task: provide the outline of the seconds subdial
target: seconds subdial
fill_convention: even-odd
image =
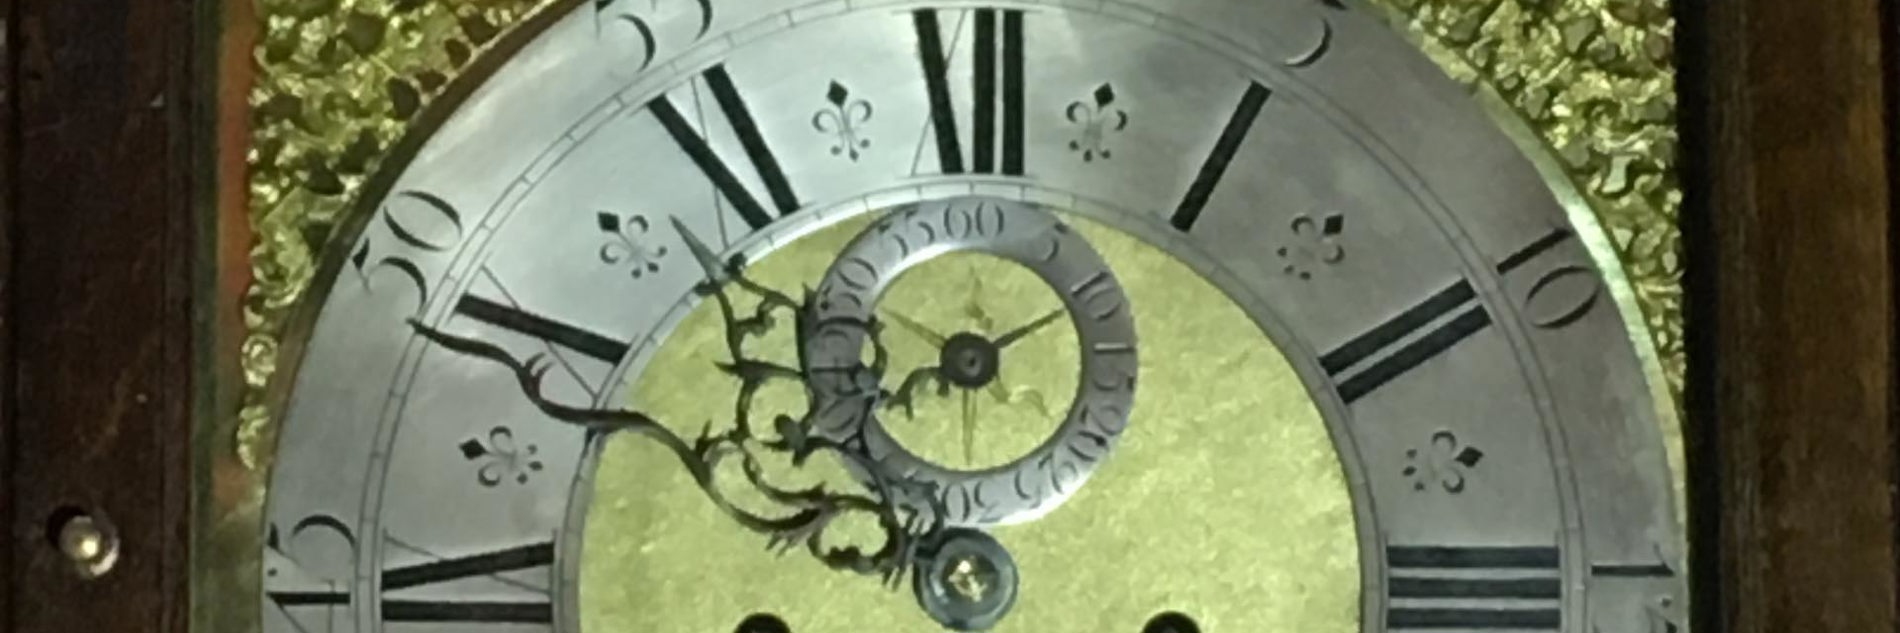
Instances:
[[[920,402],[925,411],[922,425],[901,425],[895,430],[908,446],[911,433],[932,434],[933,404],[942,401],[957,400],[957,433],[962,468],[971,469],[999,465],[988,450],[979,458],[977,440],[979,425],[987,421],[1023,422],[1022,417],[1044,423],[1050,416],[1044,394],[1060,391],[1042,388],[1050,382],[1072,382],[1074,377],[1016,372],[1004,376],[1005,350],[1013,354],[1034,353],[1073,356],[1074,332],[1049,332],[1049,343],[1027,351],[1020,345],[1066,316],[1066,309],[1055,309],[998,335],[990,333],[998,328],[983,304],[1017,298],[1006,294],[1003,299],[974,291],[964,307],[973,324],[950,335],[896,308],[879,309],[880,320],[898,325],[924,346],[929,365],[912,370],[887,402],[887,409],[901,408],[906,419],[917,420]],[[1024,272],[1002,259],[986,258],[970,263],[971,287],[981,290],[984,274]],[[995,452],[1011,458],[1033,447],[994,446]],[[907,303],[887,297],[885,303]]]
[[[1020,202],[971,197],[923,203],[893,212],[866,229],[841,252],[816,290],[811,334],[804,338],[802,357],[813,383],[813,434],[844,445],[860,445],[880,472],[858,474],[868,480],[884,478],[914,482],[934,491],[946,525],[984,527],[1025,522],[1047,514],[1073,494],[1106,457],[1129,420],[1137,370],[1134,322],[1116,277],[1086,241],[1048,211]],[[962,251],[980,252],[1013,262],[1032,272],[1059,295],[1082,350],[1077,390],[1065,416],[1049,438],[1027,453],[998,466],[976,470],[956,469],[918,455],[896,439],[880,413],[826,403],[855,397],[861,386],[846,374],[823,369],[858,366],[867,342],[862,324],[873,321],[883,294],[908,270],[941,255]],[[944,337],[939,365],[905,379],[894,399],[905,403],[922,381],[979,389],[994,379],[1001,343],[1014,342],[1042,326],[1033,322],[995,339],[972,334]],[[1036,319],[1046,325],[1056,317]]]

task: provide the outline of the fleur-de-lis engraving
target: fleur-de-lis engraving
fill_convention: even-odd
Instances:
[[[1431,485],[1435,484],[1452,494],[1462,493],[1466,486],[1466,476],[1471,469],[1476,467],[1485,455],[1482,451],[1474,447],[1462,444],[1454,433],[1442,430],[1432,435],[1428,449],[1408,449],[1405,454],[1408,462],[1401,473],[1412,480],[1414,491],[1424,491]]]
[[[1344,259],[1345,252],[1338,239],[1345,227],[1344,216],[1335,212],[1319,220],[1304,214],[1295,217],[1291,223],[1292,239],[1290,243],[1277,249],[1277,253],[1284,263],[1284,272],[1304,280],[1309,279],[1319,266],[1336,264]]]
[[[607,211],[599,211],[597,215],[598,228],[608,236],[608,241],[600,248],[600,258],[605,263],[611,265],[631,264],[630,275],[636,279],[660,270],[660,260],[668,254],[666,246],[653,244],[648,235],[651,227],[648,220],[642,215],[633,214],[623,217]]]
[[[1085,162],[1091,162],[1098,157],[1105,160],[1112,158],[1112,150],[1106,146],[1106,138],[1109,132],[1122,132],[1129,124],[1129,116],[1123,109],[1114,106],[1116,97],[1112,84],[1104,83],[1093,92],[1090,100],[1078,100],[1071,103],[1066,110],[1066,116],[1071,123],[1081,126],[1080,136],[1069,143],[1071,150],[1081,153]]]
[[[519,484],[527,484],[531,474],[543,470],[544,464],[535,457],[539,448],[533,444],[517,445],[511,429],[499,426],[491,430],[485,438],[471,438],[461,443],[458,447],[466,460],[481,463],[476,474],[477,480],[482,486],[492,488],[497,486],[507,479],[513,479]]]
[[[837,136],[830,152],[835,156],[843,155],[855,162],[871,144],[870,139],[863,136],[860,127],[871,119],[874,113],[871,103],[863,99],[853,99],[849,89],[837,81],[832,81],[825,97],[830,106],[821,108],[812,116],[812,125],[818,132]]]

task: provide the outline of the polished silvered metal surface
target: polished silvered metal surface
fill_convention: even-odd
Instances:
[[[847,245],[817,287],[813,332],[803,342],[803,360],[811,377],[815,411],[812,432],[837,442],[861,446],[882,477],[922,483],[937,496],[945,524],[967,528],[1030,521],[1054,509],[1073,494],[1112,450],[1132,411],[1137,373],[1137,340],[1132,315],[1114,274],[1082,237],[1037,205],[989,197],[958,197],[912,204],[892,211]],[[1077,393],[1048,439],[1034,450],[998,467],[972,471],[935,463],[904,447],[888,430],[875,408],[848,406],[865,392],[852,374],[823,368],[858,368],[869,331],[861,325],[876,320],[878,300],[906,271],[937,256],[955,252],[981,252],[1030,268],[1060,295],[1084,351]],[[951,337],[945,347],[970,346],[970,355],[946,356],[948,380],[955,380],[959,366],[970,368],[972,378],[981,377],[994,355],[988,349],[994,342]]]
[[[1328,432],[1354,522],[1338,528],[1357,537],[1360,581],[1311,589],[1359,596],[1356,611],[1315,618],[1309,629],[1388,631],[1442,628],[1590,631],[1682,626],[1682,553],[1653,394],[1599,269],[1540,173],[1462,90],[1375,16],[1336,2],[1203,0],[869,1],[626,1],[568,4],[433,133],[340,252],[296,374],[271,483],[263,603],[266,631],[581,632],[580,593],[579,568],[606,544],[579,542],[591,503],[603,434],[550,420],[510,373],[440,346],[415,325],[546,360],[539,388],[548,398],[602,409],[641,408],[631,395],[665,341],[706,295],[676,219],[721,256],[754,259],[863,214],[984,199],[1087,218],[1165,250],[1239,306],[1291,366]],[[1074,564],[1126,592],[1166,586],[1182,576],[1099,573],[1142,555],[1137,549]],[[1143,336],[1142,393],[1188,389],[1201,373],[1149,370],[1173,359]],[[1242,498],[1186,485],[1177,491],[1184,516],[1200,504],[1255,504],[1268,513],[1279,498],[1269,488]],[[1186,443],[1207,431],[1170,423],[1184,415],[1134,406],[1127,423]],[[1299,531],[1259,535],[1296,548]],[[1196,604],[1261,604],[1239,594]],[[1260,575],[1298,576],[1303,570],[1260,568]]]

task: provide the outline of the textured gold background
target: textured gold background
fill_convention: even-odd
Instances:
[[[435,112],[451,84],[539,9],[576,6],[576,0],[233,0],[254,2],[260,36],[255,49],[256,84],[251,93],[253,141],[248,152],[254,277],[245,301],[244,392],[240,415],[215,417],[206,433],[236,438],[234,451],[213,458],[241,466],[224,472],[251,472],[247,480],[218,480],[219,494],[198,532],[200,630],[255,631],[255,611],[216,608],[216,596],[256,595],[256,528],[274,436],[271,385],[284,347],[287,325],[310,289],[325,246],[398,142]],[[1676,140],[1672,27],[1666,0],[1367,0],[1455,79],[1471,87],[1517,135],[1527,154],[1542,166],[1559,198],[1603,231],[1585,237],[1619,288],[1612,289],[1637,328],[1638,348],[1657,362],[1669,417],[1679,406],[1683,367],[1680,240],[1676,222],[1681,196],[1675,176]],[[1666,420],[1664,432],[1672,444],[1680,490],[1679,428]]]
[[[1239,307],[1181,262],[1127,234],[1070,219],[1117,274],[1128,296],[1140,342],[1140,379],[1129,428],[1102,467],[1070,500],[1037,522],[995,530],[1021,568],[1023,587],[1016,609],[995,629],[996,633],[1138,631],[1148,618],[1170,609],[1192,615],[1206,630],[1320,633],[1350,633],[1359,629],[1359,545],[1345,476],[1321,416],[1292,367]],[[609,442],[601,459],[581,556],[581,620],[583,631],[727,632],[751,613],[768,612],[783,618],[796,632],[822,633],[935,629],[906,589],[892,592],[871,578],[834,573],[798,549],[778,558],[762,552],[763,537],[742,529],[708,503],[672,455],[641,436],[621,435]],[[1061,305],[1049,288],[1025,269],[988,256],[950,255],[910,270],[879,305],[899,310],[941,333],[983,328],[987,316],[993,332],[1029,322]],[[635,386],[634,404],[689,438],[710,422],[716,431],[731,422],[731,404],[740,384],[713,367],[724,356],[723,325],[715,305],[704,303],[669,337]],[[977,438],[985,461],[1006,461],[1046,440],[1074,394],[1080,360],[1074,330],[1064,320],[1004,351],[1001,378],[1021,395],[1040,392],[1054,411],[1044,416],[1025,396],[1012,406],[985,399]],[[811,235],[774,252],[751,269],[753,278],[779,289],[796,289],[818,277],[869,218],[859,218]],[[886,413],[886,424],[915,452],[961,466],[960,400],[922,395],[915,421]],[[887,335],[895,374],[934,363],[935,352],[917,337],[894,327]],[[804,413],[803,390],[791,386],[761,394],[753,415]],[[769,461],[779,482],[850,483],[837,464],[795,470]],[[778,362],[796,363],[791,327],[783,326],[748,350]],[[877,534],[857,529],[845,541],[876,550]],[[970,302],[975,277],[984,279],[981,300]]]

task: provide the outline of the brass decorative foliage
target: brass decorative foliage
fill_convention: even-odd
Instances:
[[[1491,90],[1538,137],[1602,227],[1632,289],[1673,398],[1679,407],[1684,369],[1681,244],[1678,224],[1681,195],[1675,164],[1678,143],[1672,33],[1673,21],[1667,0],[1375,0],[1389,10],[1398,26],[1453,78],[1471,87]]]
[[[244,305],[247,336],[242,348],[245,391],[239,429],[238,458],[253,469],[261,465],[271,416],[265,389],[277,370],[284,326],[313,281],[323,248],[384,157],[433,99],[489,45],[549,0],[256,0],[261,34],[253,57],[259,71],[251,95],[253,139],[249,151],[250,218],[257,241],[251,252],[253,280]]]
[[[263,29],[255,54],[259,77],[251,95],[254,135],[249,155],[254,278],[244,307],[248,335],[242,349],[246,386],[237,447],[240,461],[254,469],[264,463],[272,411],[265,393],[278,365],[286,321],[312,285],[322,250],[388,151],[453,79],[503,35],[555,0],[256,0]],[[1670,15],[1666,0],[1373,0],[1452,77],[1472,87],[1492,91],[1538,137],[1602,226],[1630,283],[1672,394],[1678,403],[1683,371],[1680,241],[1676,221],[1681,197],[1673,166],[1677,143]]]

